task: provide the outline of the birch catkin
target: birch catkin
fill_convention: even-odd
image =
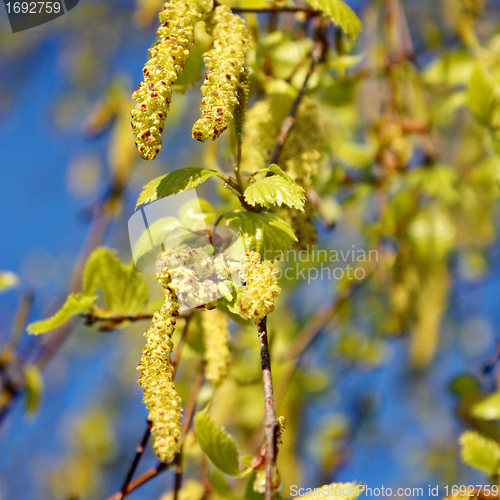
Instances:
[[[252,320],[257,324],[267,315],[274,311],[275,304],[275,300],[281,291],[277,281],[277,276],[278,271],[267,261],[261,262],[260,254],[256,252],[250,252],[242,256],[241,262],[245,265],[247,270],[246,287],[239,296],[237,300],[237,308],[239,315],[245,319]]]
[[[144,389],[143,401],[149,411],[149,419],[152,423],[153,447],[160,461],[167,461],[173,458],[180,449],[181,439],[181,419],[182,413],[181,400],[174,386],[173,377],[174,372],[171,360],[171,354],[173,347],[172,338],[175,328],[176,321],[175,317],[178,312],[178,304],[175,294],[169,285],[169,273],[157,273],[158,280],[165,288],[165,300],[161,309],[153,315],[153,324],[145,334],[147,342],[143,350],[141,360],[138,366],[140,373],[139,382]]]
[[[210,20],[212,34],[214,38],[213,48],[206,53],[204,57],[207,69],[204,83],[202,87],[203,97],[201,104],[202,117],[194,125],[192,131],[192,137],[202,142],[208,139],[215,140],[226,129],[233,118],[233,113],[238,103],[238,97],[239,83],[244,73],[244,64],[246,53],[250,44],[250,37],[244,21],[233,13],[229,7],[224,5],[218,5],[214,11]]]
[[[136,106],[132,113],[132,126],[136,139],[136,145],[141,156],[145,159],[154,159],[161,149],[161,138],[172,95],[172,86],[186,64],[194,43],[194,31],[196,23],[206,17],[213,8],[213,0],[175,0],[170,3],[166,3],[163,11],[159,14],[161,25],[157,33],[159,41],[150,49],[151,57],[145,65],[143,72],[144,78],[139,87],[132,96],[137,102]]]
[[[214,384],[219,384],[227,377],[230,354],[229,346],[230,336],[228,325],[228,318],[226,314],[216,309],[202,313],[202,323],[205,347],[205,358],[206,362],[205,377]]]

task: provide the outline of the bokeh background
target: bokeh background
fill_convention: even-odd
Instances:
[[[201,161],[202,146],[190,139],[190,127],[197,115],[199,85],[175,101],[167,127],[165,144],[156,162],[135,161],[133,167],[123,166],[110,146],[113,128],[94,135],[89,117],[112,87],[128,91],[138,85],[147,51],[154,40],[154,28],[137,22],[134,0],[81,1],[75,10],[51,23],[23,33],[11,34],[3,5],[0,10],[0,268],[18,274],[19,286],[0,295],[0,343],[7,343],[13,328],[15,312],[26,293],[34,296],[29,321],[44,317],[60,303],[91,226],[92,213],[122,175],[126,181],[110,223],[105,230],[104,243],[117,249],[124,260],[130,259],[126,223],[142,185],[158,174]],[[424,487],[424,498],[428,498],[428,485],[483,484],[486,478],[460,463],[457,439],[465,424],[456,408],[461,404],[451,384],[458,377],[473,376],[486,392],[496,386],[495,371],[485,369],[495,357],[500,321],[498,298],[500,291],[500,246],[497,241],[487,249],[485,271],[471,277],[458,254],[452,263],[454,282],[437,355],[426,371],[412,371],[408,364],[408,338],[398,336],[374,345],[372,356],[360,362],[324,354],[332,350],[338,330],[332,322],[301,361],[309,375],[310,395],[305,398],[297,447],[304,471],[297,483],[310,487],[330,481],[360,481],[371,487]],[[35,415],[28,418],[21,398],[1,425],[0,500],[71,499],[71,486],[80,482],[91,487],[83,498],[104,498],[119,487],[143,431],[146,414],[135,368],[139,359],[145,324],[135,324],[126,329],[100,333],[79,322],[56,356],[45,366],[43,398]],[[421,38],[422,27],[440,26],[443,9],[441,2],[411,0],[404,3],[420,62],[427,65],[436,56]],[[312,288],[298,287],[296,294],[297,321],[304,321],[321,304],[327,304],[336,292],[331,283],[315,284]],[[350,218],[347,212],[333,232],[320,227],[321,245],[326,248],[349,248],[358,236],[345,229]],[[169,471],[131,495],[130,500],[158,499],[172,485],[173,475]],[[489,5],[490,24],[498,21],[500,7],[497,2]],[[361,14],[371,2],[357,0],[349,3]],[[157,463],[149,449],[140,470]],[[28,351],[35,339],[23,337],[22,348]],[[459,43],[451,34],[447,42],[450,48]],[[320,467],[320,455],[331,467]],[[331,463],[323,457],[338,453]]]

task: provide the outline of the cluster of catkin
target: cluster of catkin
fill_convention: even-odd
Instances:
[[[165,297],[163,305],[153,316],[152,325],[144,335],[147,339],[138,368],[140,375],[139,382],[144,390],[144,402],[149,412],[149,418],[152,423],[153,447],[160,461],[170,461],[180,449],[182,431],[181,426],[182,404],[174,384],[174,369],[171,359],[173,346],[172,339],[179,310],[179,296],[194,294],[192,283],[216,272],[220,280],[227,277],[228,268],[218,261],[213,266],[205,258],[200,250],[186,247],[169,249],[159,255],[156,264],[158,282],[164,287]],[[280,291],[276,276],[277,272],[269,262],[263,261],[257,252],[243,253],[239,262],[229,263],[229,269],[233,276],[237,276],[241,283],[246,283],[246,288],[238,291],[235,304],[235,312],[244,318],[258,323],[268,314],[274,310],[274,302]],[[230,356],[228,318],[226,314],[216,309],[202,312],[201,322],[205,347],[204,357],[206,362],[205,377],[215,385],[220,384],[227,376]],[[215,303],[207,301],[214,298],[210,294],[206,298],[205,306],[213,308]],[[191,305],[201,308],[197,300]]]
[[[230,334],[228,326],[228,316],[224,313],[216,309],[209,311],[205,311],[202,315],[202,323],[205,348],[205,359],[206,363],[205,374],[206,378],[215,385],[220,384],[227,376],[230,354],[229,344],[230,338]]]
[[[204,96],[201,103],[202,116],[194,125],[192,132],[193,138],[203,141],[210,139],[214,140],[226,129],[233,118],[233,113],[238,105],[238,90],[241,79],[245,78],[244,63],[246,53],[250,43],[249,35],[243,19],[234,15],[228,6],[220,5],[215,9],[210,21],[211,33],[214,39],[213,48],[206,53],[204,57],[207,70],[202,90]]]
[[[168,272],[161,272],[156,275],[159,281],[165,288],[165,299],[161,309],[154,314],[152,325],[145,334],[147,342],[143,350],[138,369],[141,373],[139,381],[144,390],[143,400],[149,412],[149,419],[152,423],[153,447],[160,461],[167,461],[172,459],[180,449],[182,431],[181,426],[182,404],[173,382],[174,370],[171,360],[171,355],[173,347],[172,338],[175,328],[178,311],[178,302],[170,283],[170,277]]]
[[[204,55],[207,69],[205,81],[203,85],[202,116],[193,126],[193,137],[201,141],[209,139],[215,140],[228,126],[233,118],[234,111],[238,104],[238,91],[245,72],[243,65],[250,42],[250,36],[243,20],[232,13],[229,7],[221,5],[214,8],[213,0],[173,0],[165,5],[159,16],[161,25],[157,33],[159,42],[150,49],[151,57],[143,69],[144,79],[133,96],[136,101],[136,106],[132,113],[132,126],[136,139],[136,146],[143,159],[154,159],[161,149],[161,137],[172,97],[172,86],[184,68],[194,44],[195,25],[200,21],[205,19],[214,39],[213,47]]]
[[[313,178],[318,172],[323,155],[323,132],[318,108],[315,102],[306,97],[302,101],[298,111],[296,124],[283,148],[279,161],[279,166],[299,184],[307,190],[313,183]],[[241,166],[242,170],[255,171],[267,167],[277,142],[282,122],[279,118],[280,110],[276,110],[276,102],[270,96],[260,101],[247,111],[243,140],[243,150]],[[304,212],[293,208],[286,209],[283,215],[285,219],[293,228],[298,240],[296,247],[299,250],[315,247],[317,236],[314,224],[313,211],[311,204],[307,201]]]
[[[278,270],[273,267],[270,263],[266,261],[262,262],[260,254],[256,252],[251,252],[242,255],[241,261],[246,271],[246,286],[243,291],[239,294],[236,303],[236,311],[242,318],[254,321],[257,325],[266,316],[275,310],[275,300],[281,291],[277,279]]]

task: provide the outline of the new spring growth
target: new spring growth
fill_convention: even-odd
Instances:
[[[143,72],[144,79],[132,96],[137,102],[135,108],[132,112],[132,126],[136,139],[136,145],[141,156],[145,159],[154,159],[161,149],[161,138],[172,95],[172,86],[186,64],[194,43],[194,29],[197,22],[205,18],[213,8],[213,0],[174,0],[170,3],[165,3],[163,11],[159,14],[161,25],[158,31],[158,43],[151,48],[151,57],[145,65]]]
[[[261,262],[260,254],[256,252],[251,252],[243,255],[242,262],[247,268],[246,288],[241,293],[238,297],[236,306],[238,312],[242,318],[252,320],[257,324],[267,315],[274,311],[275,304],[275,300],[281,291],[276,278],[278,271],[267,261]]]
[[[233,118],[233,114],[238,104],[238,90],[244,71],[245,56],[250,44],[250,36],[243,20],[234,14],[228,6],[221,5],[216,7],[210,19],[209,24],[214,39],[213,48],[206,53],[204,57],[207,69],[204,83],[202,87],[203,97],[201,104],[202,117],[194,125],[192,131],[192,137],[202,142],[208,139],[215,140],[226,129]]]
[[[264,457],[265,457],[265,447],[262,447],[260,451],[259,458],[262,458],[260,465],[255,469],[256,471],[255,479],[253,483],[253,490],[257,493],[264,495],[266,483],[266,469]],[[276,438],[276,448],[278,452],[283,441],[282,438],[287,425],[287,420],[283,415],[278,418],[278,430]],[[273,466],[273,483],[272,485],[274,490],[278,489],[281,483],[281,478],[275,462]]]
[[[205,377],[214,384],[219,384],[227,377],[230,354],[229,346],[230,334],[228,327],[228,318],[226,314],[216,309],[202,313],[202,324],[204,337],[206,366],[205,371]]]
[[[181,419],[182,413],[181,400],[174,386],[173,377],[174,372],[171,360],[171,354],[173,347],[172,338],[175,328],[178,311],[178,303],[174,293],[169,284],[170,278],[168,273],[162,272],[157,274],[158,281],[165,287],[165,300],[160,310],[154,314],[152,325],[145,334],[147,342],[143,350],[138,369],[141,373],[139,382],[144,389],[143,401],[149,411],[149,419],[152,423],[153,447],[160,461],[167,461],[173,458],[180,449],[181,439]],[[161,254],[159,258],[160,263],[165,255]]]

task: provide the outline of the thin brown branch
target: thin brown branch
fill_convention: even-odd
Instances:
[[[204,363],[202,363],[198,374],[194,382],[185,415],[181,438],[181,446],[179,451],[174,460],[176,467],[175,473],[174,494],[174,500],[178,500],[179,493],[182,487],[183,476],[182,453],[183,444],[186,436],[192,424],[193,419],[196,407],[196,401],[198,393],[202,385],[204,378]],[[185,331],[187,331],[187,325],[186,323]]]
[[[268,342],[267,325],[267,316],[258,324],[258,334],[260,346],[264,394],[265,408],[264,430],[265,440],[265,461],[266,479],[264,500],[272,500],[274,487],[273,472],[276,456],[276,445],[278,429],[279,429],[275,408],[271,368],[271,362]]]
[[[118,324],[124,321],[128,321],[133,322],[145,320],[150,320],[154,317],[152,313],[142,313],[126,315],[116,314],[100,314],[96,312],[89,313],[83,313],[79,316],[86,319],[85,323],[87,326],[91,326],[95,324],[100,322],[105,323],[114,323]],[[188,318],[192,313],[188,311],[180,313],[178,317]]]
[[[105,500],[123,500],[123,495],[127,495],[164,471],[174,463],[176,459],[175,458],[167,462],[161,462],[155,467],[148,470],[133,481],[130,481],[125,491],[122,490],[111,495]],[[192,424],[193,419],[196,407],[196,401],[198,393],[202,385],[204,378],[204,364],[202,364],[196,379],[195,379],[186,409],[185,414],[182,432],[181,443],[183,443],[186,435]]]
[[[277,163],[285,145],[295,125],[298,110],[307,89],[307,85],[310,78],[313,73],[316,66],[321,59],[323,55],[324,46],[322,41],[318,40],[311,52],[311,63],[301,88],[296,98],[288,115],[283,122],[277,144],[270,160],[269,164]]]
[[[302,7],[298,6],[296,7],[281,7],[259,8],[232,7],[231,10],[236,13],[258,13],[269,14],[304,13],[311,17],[316,16],[320,16],[323,11],[311,9],[307,7]],[[219,5],[217,1],[214,5]]]
[[[183,474],[182,461],[182,451],[181,449],[177,455],[176,454],[175,461],[176,466],[175,471],[174,494],[173,500],[178,500],[180,491],[182,487]]]
[[[141,459],[148,441],[151,434],[152,422],[148,420],[146,430],[140,444],[136,450],[136,454],[127,474],[126,478],[122,487],[120,500],[122,500],[127,494],[129,486]],[[176,371],[180,360],[182,350],[188,330],[190,320],[192,316],[190,315],[186,317],[186,322],[172,362],[173,368],[173,378],[175,378]],[[177,457],[175,459],[178,469],[179,463]]]
[[[182,444],[185,438],[191,427],[196,408],[196,402],[199,391],[202,385],[204,380],[204,375],[205,365],[206,364],[202,363],[199,370],[198,374],[193,384],[187,406],[186,407],[184,420],[181,439]]]
[[[144,320],[151,320],[154,315],[147,313],[140,314],[122,315],[118,314],[106,315],[100,315],[96,313],[83,313],[79,315],[86,319],[85,323],[88,327],[98,322],[105,322],[120,323],[124,321],[130,321],[132,322]]]
[[[177,343],[177,347],[174,355],[172,359],[173,373],[174,379],[180,361],[182,350],[186,340],[189,328],[189,325],[192,318],[192,314],[189,314],[186,318],[184,327],[179,342]]]
[[[129,484],[124,494],[128,494],[135,490],[166,470],[171,466],[173,460],[166,462],[160,462],[157,466],[152,468],[148,470],[140,476],[134,481]],[[122,500],[122,491],[114,493],[105,500]]]
[[[16,349],[25,330],[32,307],[34,299],[34,293],[29,291],[24,293],[23,293],[14,319],[12,331],[7,347],[7,349]]]
[[[152,426],[152,422],[148,420],[147,423],[146,429],[140,444],[137,448],[135,457],[131,465],[121,490],[121,494],[120,499],[121,500],[127,495],[128,489],[138,465],[141,459],[150,436]]]
[[[196,402],[198,393],[203,383],[204,377],[204,370],[205,366],[202,362],[197,376],[193,384],[187,406],[183,426],[181,440],[181,447],[173,462],[176,463],[174,491],[174,500],[177,500],[180,491],[182,487],[183,476],[182,457],[182,449],[186,436],[190,429],[192,424],[196,408]]]

